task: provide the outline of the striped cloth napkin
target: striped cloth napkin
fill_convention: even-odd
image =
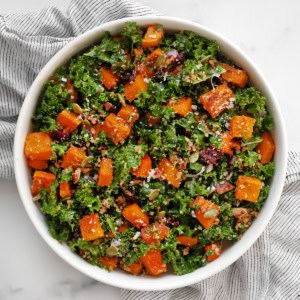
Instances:
[[[125,17],[158,14],[158,12],[129,0],[72,0],[66,14],[55,8],[46,9],[36,13],[0,15],[0,178],[13,179],[13,166],[12,155],[13,137],[17,119],[22,102],[32,82],[41,69],[53,55],[76,36],[95,26],[106,22]],[[131,300],[199,299],[211,300],[216,299],[232,300],[239,299],[300,299],[300,157],[300,153],[291,152],[289,156],[288,169],[284,191],[278,208],[271,222],[260,238],[239,260],[223,271],[214,276],[195,285],[171,291],[153,292],[142,292],[126,290],[121,290],[121,298]]]

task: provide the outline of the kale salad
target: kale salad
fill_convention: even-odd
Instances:
[[[267,197],[275,167],[272,161],[275,145],[272,136],[272,118],[267,110],[265,97],[249,83],[247,73],[222,53],[218,44],[190,31],[167,33],[160,24],[153,24],[141,29],[135,22],[127,22],[118,35],[113,36],[107,31],[100,42],[90,47],[71,59],[67,65],[60,67],[44,86],[33,120],[33,131],[27,135],[24,150],[28,165],[32,170],[32,191],[33,197],[46,219],[52,236],[59,241],[66,244],[86,261],[110,271],[119,268],[134,275],[145,274],[156,276],[168,270],[178,275],[187,274],[219,257],[225,243],[238,241],[257,216]]]

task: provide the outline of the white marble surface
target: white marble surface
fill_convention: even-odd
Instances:
[[[286,122],[288,134],[289,148],[300,151],[300,136],[299,132],[300,124],[300,99],[298,91],[300,63],[299,57],[300,49],[300,4],[299,0],[290,0],[286,1],[278,0],[214,0],[140,0],[140,2],[151,6],[167,15],[184,18],[204,24],[225,35],[248,53],[263,71],[271,83],[278,97]],[[18,195],[15,182],[0,180],[0,226],[1,230],[0,263],[0,299],[22,300],[53,299],[70,299],[74,300],[91,298],[96,299],[120,299],[119,290],[96,282],[75,270],[53,253],[39,236],[26,215]],[[0,14],[38,10],[51,5],[55,5],[63,10],[67,8],[69,0],[0,0]]]

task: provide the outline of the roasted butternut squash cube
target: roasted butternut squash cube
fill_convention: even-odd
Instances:
[[[205,246],[205,251],[207,255],[206,258],[208,262],[211,262],[217,259],[221,254],[221,247],[216,243],[212,243],[211,245]]]
[[[136,58],[140,58],[142,56],[143,52],[143,48],[135,48],[134,50],[133,48],[134,55]]]
[[[64,198],[71,197],[72,193],[71,190],[71,186],[70,182],[63,182],[61,183],[60,184],[60,188],[59,193],[61,198]]]
[[[235,138],[241,138],[248,139],[252,137],[253,130],[253,126],[254,126],[256,120],[253,118],[245,116],[233,116],[230,122],[230,132],[232,137]]]
[[[118,80],[117,76],[115,75],[111,69],[108,69],[104,67],[101,67],[100,69],[102,77],[102,83],[106,88],[106,89],[110,90],[115,87],[117,86]]]
[[[135,99],[136,99],[139,93],[146,91],[147,87],[147,83],[142,75],[138,74],[133,82],[126,83],[125,88],[124,94],[126,98],[129,102],[131,102]]]
[[[223,63],[220,65],[227,71],[221,75],[221,78],[225,80],[225,81],[241,88],[244,88],[248,81],[247,71],[246,73],[246,71],[235,68],[227,64]]]
[[[132,126],[136,120],[137,121],[139,119],[139,115],[138,110],[135,106],[131,105],[125,105],[127,106],[123,106],[118,113],[117,116],[123,119],[128,125]]]
[[[66,129],[70,131],[74,131],[82,122],[82,120],[80,120],[76,114],[67,110],[63,110],[57,117],[56,121],[61,127]]]
[[[157,170],[159,174],[160,174],[162,179],[164,179],[171,185],[176,188],[178,188],[180,185],[182,178],[182,172],[177,169],[170,161],[169,159],[165,158],[166,159],[162,159],[158,164]]]
[[[135,226],[135,227],[140,228],[149,224],[149,219],[146,213],[142,211],[142,210],[136,203],[128,205],[124,208],[122,214],[125,219]]]
[[[212,118],[216,118],[219,115],[232,104],[235,98],[233,91],[225,84],[221,84],[223,85],[220,85],[214,89],[204,94],[202,94],[199,98],[199,100],[202,104],[205,110],[210,114]]]
[[[260,179],[253,177],[243,176],[239,176],[237,181],[235,193],[235,197],[240,200],[244,200],[252,202],[257,202],[257,201],[259,197],[260,191],[262,187],[262,183]]]
[[[82,162],[85,158],[85,151],[79,148],[72,145],[71,145],[66,154],[64,155],[62,164],[61,165],[62,168],[74,167],[75,168],[81,167],[81,164]]]
[[[262,135],[262,142],[258,145],[256,149],[259,154],[261,155],[261,160],[260,158],[261,163],[265,164],[270,162],[271,161],[276,148],[275,145],[274,141],[272,137],[268,132],[264,132]]]
[[[104,257],[99,257],[99,261],[104,268],[111,272],[112,271],[117,267],[117,263],[118,261],[116,257],[110,257],[106,256]]]
[[[233,149],[235,149],[237,151],[241,150],[240,149],[240,142],[233,139],[233,138],[230,132],[228,131],[223,133],[221,138],[222,142],[222,145],[220,149],[222,153],[232,155],[233,153]]]
[[[97,213],[94,213],[90,215],[85,215],[79,222],[81,233],[83,240],[88,241],[94,240],[100,238],[104,236],[104,232],[100,223],[99,217]]]
[[[127,272],[128,272],[134,275],[139,275],[141,273],[143,266],[141,262],[137,262],[133,263],[129,265],[121,264],[121,268]]]
[[[141,230],[141,235],[142,239],[146,242],[147,245],[151,244],[155,245],[159,245],[161,241],[162,241],[169,235],[169,231],[170,231],[169,227],[163,224],[159,224],[158,222],[153,223],[155,224],[144,226]]]
[[[177,237],[177,242],[181,245],[188,247],[190,247],[190,248],[195,246],[199,241],[199,240],[200,239],[187,236],[181,235]]]
[[[112,137],[113,141],[114,144],[123,143],[124,143],[125,139],[129,136],[130,132],[130,126],[121,118],[112,113],[105,118],[105,119],[101,127],[101,131],[105,131],[106,132],[108,136]]]
[[[164,35],[164,31],[161,25],[153,24],[148,26],[147,31],[143,39],[142,40],[142,47],[147,48],[157,47],[162,39]]]
[[[35,133],[31,133],[27,134],[25,144],[25,148],[24,150],[26,158],[27,158],[32,161],[38,160],[39,161],[46,161],[50,159],[52,155],[51,144],[52,140],[49,135],[43,132],[33,132]]]
[[[164,51],[158,48],[148,55],[144,63],[141,65],[140,70],[140,74],[145,77],[151,77],[154,75],[155,69],[154,71],[156,61],[158,58],[159,57],[164,55]]]
[[[150,157],[147,153],[141,160],[141,163],[139,167],[135,170],[131,170],[131,173],[136,176],[142,178],[147,178],[149,175],[149,173],[152,168],[152,162]]]
[[[197,219],[202,225],[205,229],[209,230],[210,228],[215,222],[220,212],[220,207],[211,202],[211,201],[207,200],[201,196],[198,196],[192,203],[191,201],[191,206],[195,208],[195,214]]]
[[[41,189],[46,189],[49,193],[50,191],[50,185],[54,183],[56,178],[56,175],[48,172],[40,171],[35,171],[33,177],[32,187],[31,190],[33,195],[35,195],[39,193]]]
[[[109,158],[102,158],[99,170],[98,178],[98,182],[97,185],[100,186],[110,186],[112,182],[113,178],[113,163],[111,159]]]
[[[185,117],[190,113],[192,112],[192,99],[189,97],[183,97],[177,101],[175,100],[170,100],[167,105],[172,108],[173,108],[174,112],[179,115]]]
[[[161,251],[158,249],[150,249],[144,256],[140,258],[140,259],[146,270],[146,273],[153,276],[157,276],[162,273],[167,271],[167,267],[165,262],[164,262],[162,258]]]
[[[27,161],[27,165],[32,168],[38,170],[42,170],[48,168],[48,161],[46,160],[32,160],[28,159]]]

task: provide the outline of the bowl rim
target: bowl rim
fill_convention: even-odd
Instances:
[[[19,114],[14,141],[14,167],[17,186],[20,197],[27,213],[33,225],[51,249],[72,266],[86,275],[96,280],[116,287],[135,290],[154,291],[174,289],[197,283],[223,270],[242,256],[260,236],[268,224],[276,209],[283,187],[287,164],[287,139],[285,126],[280,108],[276,97],[268,81],[252,60],[238,47],[222,35],[207,27],[197,23],[174,17],[160,16],[143,16],[141,17],[133,17],[120,19],[103,24],[92,29],[75,38],[55,54],[41,70],[32,84],[26,96]],[[276,115],[275,121],[278,133],[277,134],[280,141],[280,154],[276,161],[276,170],[273,179],[276,180],[276,186],[273,182],[271,188],[273,199],[269,195],[260,213],[264,210],[265,217],[260,219],[260,215],[245,233],[242,239],[230,247],[229,254],[224,252],[225,257],[221,257],[217,260],[191,273],[181,276],[173,275],[165,280],[161,278],[136,277],[128,274],[124,277],[112,275],[116,272],[108,273],[100,268],[91,265],[75,254],[78,258],[69,254],[59,242],[51,237],[46,224],[42,225],[39,214],[43,214],[38,210],[33,208],[32,196],[29,197],[29,180],[26,185],[24,181],[28,171],[24,165],[24,136],[28,131],[24,130],[24,119],[28,118],[28,111],[33,111],[33,107],[36,107],[37,99],[32,105],[31,101],[32,97],[37,97],[36,92],[47,77],[49,78],[54,65],[65,57],[72,58],[68,53],[77,48],[82,48],[82,42],[87,47],[92,44],[87,41],[96,34],[106,31],[110,31],[110,27],[121,25],[129,21],[135,21],[143,25],[154,23],[175,23],[179,24],[183,27],[195,28],[195,32],[203,36],[209,36],[218,42],[228,46],[238,55],[240,60],[245,61],[251,68],[262,84],[269,95],[268,100],[271,104],[272,111],[272,115]],[[268,209],[263,210],[268,202]],[[179,277],[179,281],[174,279]],[[94,270],[93,267],[100,270]],[[203,272],[199,271],[203,268]]]

